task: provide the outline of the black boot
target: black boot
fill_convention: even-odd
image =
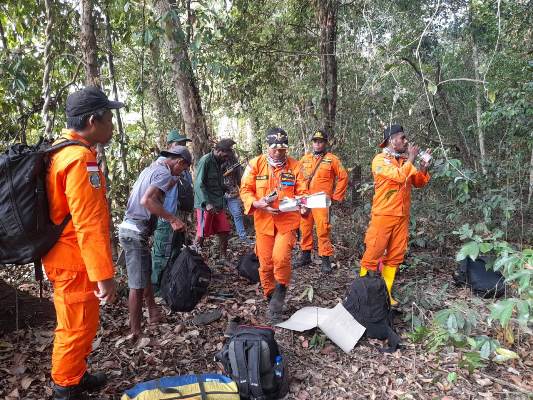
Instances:
[[[95,392],[103,388],[107,382],[107,377],[104,372],[99,372],[92,374],[85,372],[78,385],[66,386],[54,385],[54,400],[81,400],[86,399],[85,392]]]
[[[267,315],[273,324],[281,321],[282,317],[283,307],[285,302],[286,290],[286,286],[278,283],[275,288],[274,292],[270,298]]]
[[[327,273],[325,274],[332,272],[331,262],[330,261],[330,257],[328,256],[321,256],[322,261],[321,270],[322,273]]]
[[[312,261],[311,258],[311,250],[302,250],[299,258],[294,264],[294,268],[298,268],[310,265]]]

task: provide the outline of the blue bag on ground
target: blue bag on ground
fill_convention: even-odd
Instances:
[[[224,375],[216,374],[203,374],[201,375],[192,375],[165,377],[145,382],[139,383],[132,388],[128,390],[122,395],[121,400],[149,400],[172,399],[205,400],[240,400],[237,384],[232,380]]]

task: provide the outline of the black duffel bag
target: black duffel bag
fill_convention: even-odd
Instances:
[[[487,270],[486,266],[488,259],[484,258],[478,258],[474,261],[469,257],[459,263],[456,270],[453,274],[453,278],[457,286],[461,286],[465,285],[471,288],[475,294],[483,298],[497,298],[502,296],[505,291],[505,279],[501,273],[497,271]]]
[[[259,282],[259,261],[255,253],[256,252],[251,252],[242,256],[239,261],[237,268],[239,275],[247,279],[250,283],[255,283]]]

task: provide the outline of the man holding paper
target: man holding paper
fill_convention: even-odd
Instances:
[[[244,207],[244,212],[249,215],[254,214],[254,225],[256,233],[256,252],[260,264],[259,273],[264,295],[269,301],[267,317],[274,323],[281,318],[286,292],[291,276],[291,252],[296,240],[295,232],[300,223],[300,213],[307,213],[307,209],[303,207],[298,211],[280,213],[279,208],[279,202],[285,198],[292,198],[307,194],[306,184],[298,162],[294,159],[287,156],[288,142],[287,132],[280,128],[270,128],[267,133],[268,150],[266,155],[259,156],[251,160],[245,170],[241,184],[240,194]]]
[[[332,201],[340,202],[344,200],[348,184],[348,175],[339,158],[327,151],[328,135],[324,130],[318,130],[311,136],[313,152],[304,155],[300,162],[306,181],[309,194],[323,192],[330,197]],[[331,231],[329,208],[312,208],[310,213],[302,218],[300,223],[301,239],[301,256],[295,266],[300,267],[311,264],[311,252],[313,248],[313,226],[316,226],[318,246],[318,252],[322,262],[321,270],[325,273],[331,272],[331,262],[330,258],[333,254],[333,248],[330,237]]]

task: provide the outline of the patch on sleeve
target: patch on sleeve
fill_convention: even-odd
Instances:
[[[99,172],[99,168],[97,162],[86,161],[87,170],[89,173],[94,172]]]
[[[97,172],[91,171],[93,172],[89,172],[89,181],[91,185],[92,186],[97,189],[99,189],[101,186],[101,182],[99,172]]]

